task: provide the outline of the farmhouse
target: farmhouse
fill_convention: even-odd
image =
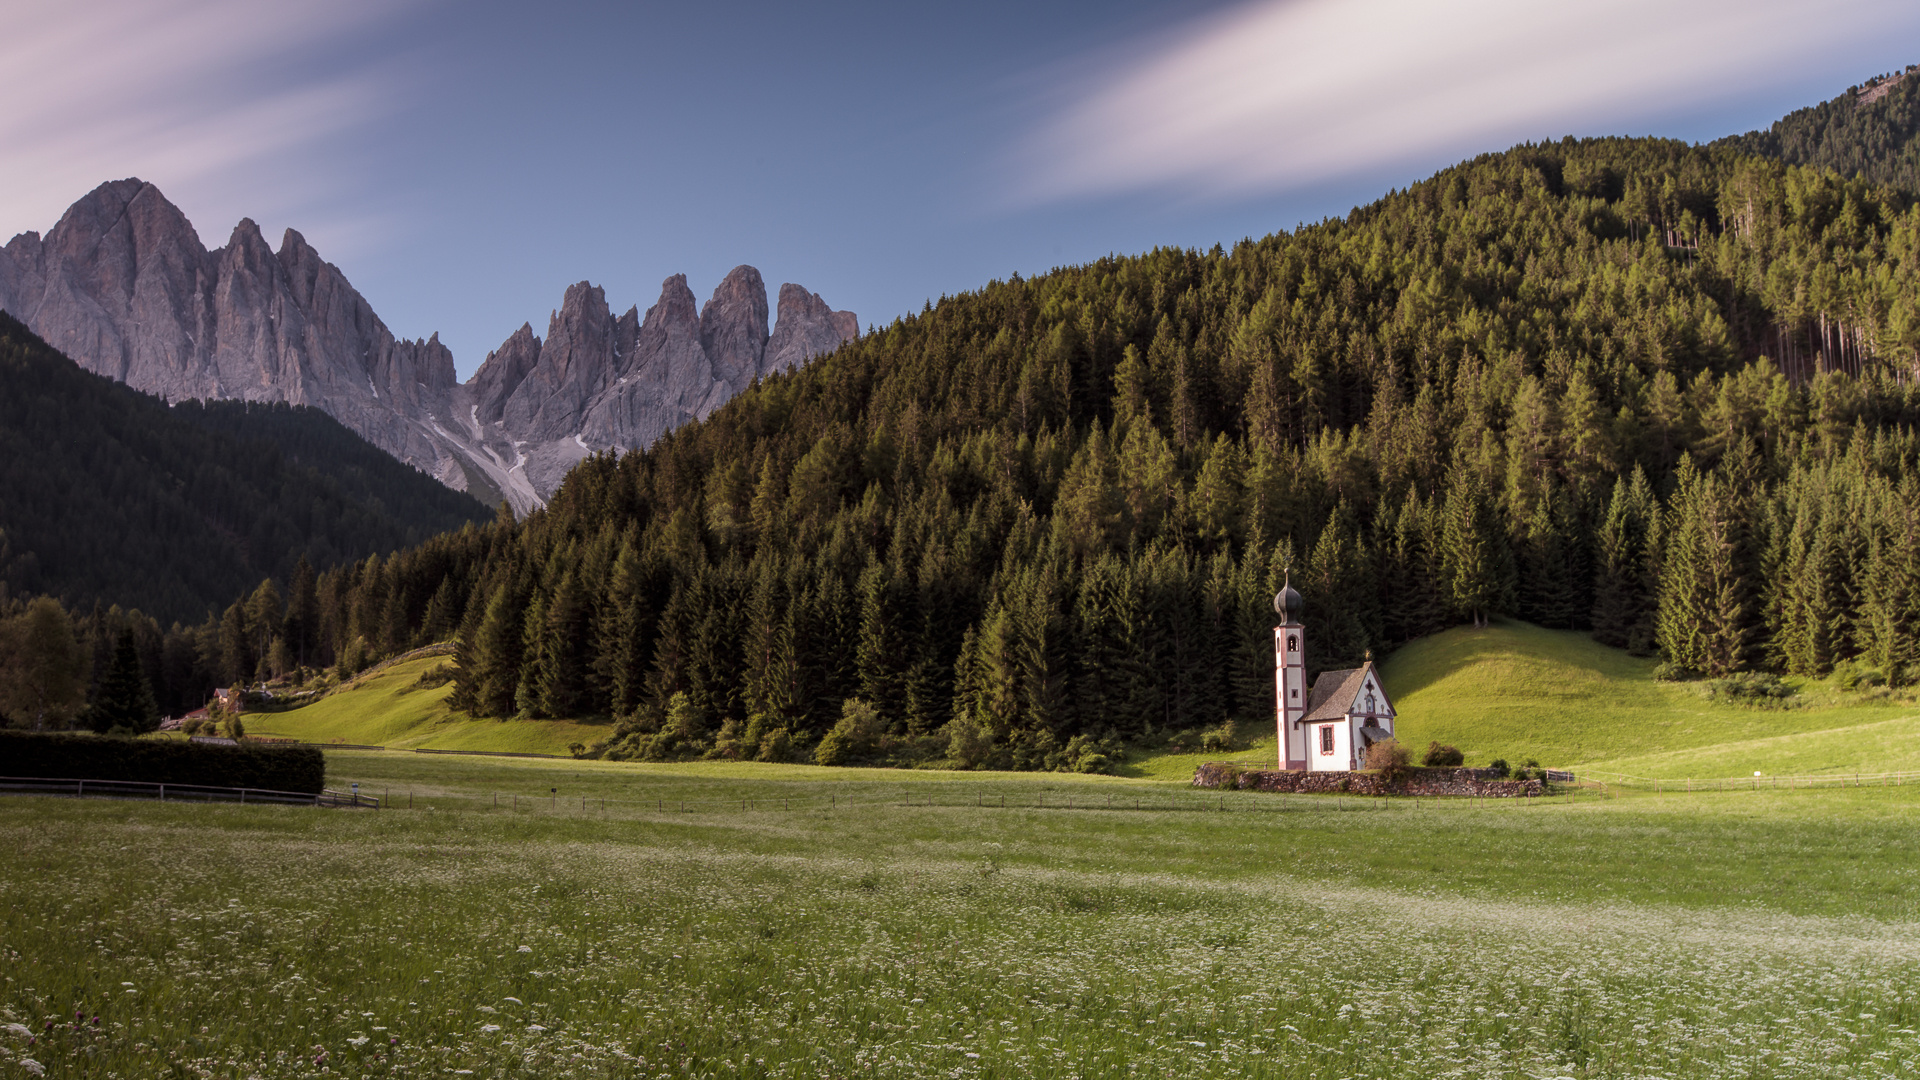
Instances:
[[[1344,771],[1364,767],[1368,747],[1393,736],[1395,712],[1370,655],[1360,668],[1321,671],[1309,690],[1306,681],[1306,632],[1302,623],[1303,597],[1290,586],[1290,578],[1273,602],[1281,623],[1275,628],[1276,681],[1279,764],[1282,769],[1308,771]]]

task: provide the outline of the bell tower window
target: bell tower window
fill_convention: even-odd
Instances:
[[[1287,652],[1292,653],[1297,652],[1298,646],[1298,639],[1297,635],[1289,635],[1287,639]]]

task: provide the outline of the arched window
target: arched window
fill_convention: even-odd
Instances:
[[[1289,635],[1287,641],[1287,652],[1292,653],[1297,651],[1298,641],[1297,635]]]
[[[1365,700],[1365,708],[1368,715],[1370,716],[1376,713],[1376,700],[1373,694],[1368,694]]]

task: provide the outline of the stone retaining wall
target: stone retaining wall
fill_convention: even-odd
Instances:
[[[1197,769],[1192,785],[1196,787],[1295,793],[1426,796],[1463,796],[1487,798],[1537,797],[1545,793],[1540,780],[1497,780],[1484,777],[1485,770],[1458,768],[1413,768],[1402,778],[1389,786],[1377,772],[1316,772],[1255,769],[1223,763],[1207,763]]]

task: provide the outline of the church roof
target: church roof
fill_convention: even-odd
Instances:
[[[1374,663],[1369,660],[1358,668],[1320,672],[1311,691],[1307,710],[1297,723],[1307,723],[1343,719],[1358,696],[1366,678],[1373,674]]]

